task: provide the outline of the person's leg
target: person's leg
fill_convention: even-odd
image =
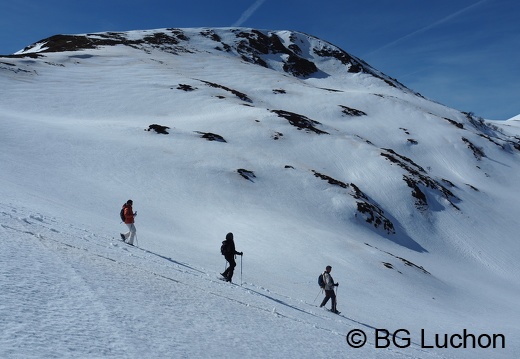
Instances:
[[[234,273],[234,270],[236,266],[236,262],[234,258],[234,254],[227,259],[229,263],[229,266],[227,276],[227,280],[230,281],[231,281]]]
[[[225,278],[227,278],[228,274],[230,270],[230,266],[228,265],[224,272],[220,274]],[[226,260],[229,264],[229,261],[227,257],[226,256]]]
[[[334,290],[332,290],[331,297],[332,302],[331,303],[331,310],[334,312],[336,312],[336,296]]]
[[[321,307],[323,307],[328,301],[331,297],[331,293],[330,292],[332,291],[328,290],[325,290],[325,297],[322,302],[320,306]]]
[[[128,227],[130,231],[130,235],[128,239],[128,244],[133,245],[133,243],[136,233],[136,228],[134,224],[133,223],[131,224],[127,224]]]

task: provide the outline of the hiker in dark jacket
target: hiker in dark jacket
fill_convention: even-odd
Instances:
[[[233,277],[234,269],[236,266],[235,255],[243,256],[243,252],[236,251],[233,236],[231,232],[226,235],[226,240],[222,242],[222,246],[221,251],[229,265],[225,271],[221,274],[227,282],[231,282]]]
[[[331,311],[337,314],[339,314],[339,313],[336,308],[336,296],[334,291],[334,287],[339,285],[339,283],[335,283],[331,275],[330,274],[332,268],[331,266],[327,266],[325,271],[323,274],[324,287],[325,293],[325,297],[322,302],[320,306],[321,307],[325,306],[325,305],[328,301],[330,298],[332,300],[331,305]]]

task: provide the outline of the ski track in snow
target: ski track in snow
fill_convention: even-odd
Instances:
[[[272,338],[270,332],[296,331],[301,334],[299,346],[303,349],[298,357],[325,357],[323,350],[313,348],[325,345],[338,355],[344,355],[349,350],[345,343],[345,333],[354,327],[370,330],[374,327],[343,315],[337,316],[318,308],[313,304],[248,283],[230,285],[219,280],[213,272],[154,253],[143,248],[131,247],[113,238],[99,236],[82,229],[62,226],[56,219],[24,213],[11,206],[2,206],[0,213],[0,233],[3,249],[0,259],[2,290],[0,297],[0,325],[5,329],[0,336],[0,356],[4,358],[25,357],[197,357],[213,357],[217,353],[222,357],[294,357],[294,343],[284,346],[285,336]],[[373,353],[377,357],[408,357],[437,358],[442,356],[425,352],[415,343],[403,353],[392,349]]]
[[[0,358],[114,358],[227,357],[296,358],[347,357],[374,358],[520,358],[519,302],[520,298],[517,228],[520,131],[513,120],[506,123],[491,122],[428,100],[402,87],[391,78],[350,71],[329,43],[300,33],[276,31],[282,42],[318,66],[318,76],[294,77],[284,69],[292,57],[275,49],[264,57],[270,68],[245,61],[244,54],[257,57],[257,31],[230,29],[166,29],[88,35],[92,39],[146,40],[142,46],[113,45],[72,51],[46,52],[33,58],[3,58],[0,68],[0,233]],[[505,333],[507,349],[421,349],[419,344],[421,327],[430,334],[459,333],[465,328],[476,333]],[[244,284],[237,269],[233,285],[217,279],[223,261],[217,249],[226,232],[233,231],[246,262]],[[140,213],[137,226],[142,248],[130,247],[119,240],[117,221],[120,203],[132,197]],[[331,263],[338,288],[339,317],[315,306],[322,299],[314,278]],[[411,347],[375,348],[375,328],[411,330]],[[345,338],[351,329],[364,329],[369,341],[361,350],[348,347]],[[383,213],[397,229],[395,236],[384,231],[374,216]],[[169,135],[145,131],[153,123],[170,127]],[[201,139],[202,132],[220,135],[227,143]],[[367,206],[374,209],[362,214],[358,197],[367,195]],[[300,125],[275,113],[294,113]],[[256,176],[246,182],[239,171],[248,170]],[[309,133],[309,123],[328,134]],[[169,38],[172,46],[156,43]],[[455,197],[448,196],[438,185],[449,190]]]

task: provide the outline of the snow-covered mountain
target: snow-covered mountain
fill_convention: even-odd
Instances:
[[[470,112],[462,112],[427,99],[354,56],[325,41],[302,33],[234,28],[196,28],[55,36],[38,42],[13,55],[0,57],[0,224],[1,252],[0,357],[315,357],[515,358],[520,354],[518,236],[520,160],[520,130],[514,118],[503,123],[487,121]],[[231,286],[216,279],[224,267],[219,245],[229,231],[234,233],[238,251],[244,251]],[[317,307],[321,299],[316,278],[329,263],[338,286],[338,317]],[[119,207],[131,197],[137,212],[138,248],[129,247],[117,239],[125,227],[118,220]],[[352,349],[344,338],[354,329],[364,330],[369,342],[361,349]],[[400,330],[397,345],[412,341],[404,348],[377,338],[378,329]],[[463,332],[474,335],[477,348],[455,348]],[[496,339],[497,348],[484,348],[487,338]],[[450,348],[440,348],[447,335]]]
[[[520,115],[518,115],[510,119],[505,122],[506,123],[511,126],[518,126],[520,123]]]

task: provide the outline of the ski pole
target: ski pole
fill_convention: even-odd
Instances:
[[[338,285],[336,285],[335,288],[335,308],[337,311],[337,301],[338,303],[337,299]]]
[[[241,287],[242,285],[242,259],[243,255],[241,255]]]
[[[324,290],[320,288],[319,292],[318,293],[313,302],[313,304],[314,304],[316,300],[320,294],[320,293]]]

